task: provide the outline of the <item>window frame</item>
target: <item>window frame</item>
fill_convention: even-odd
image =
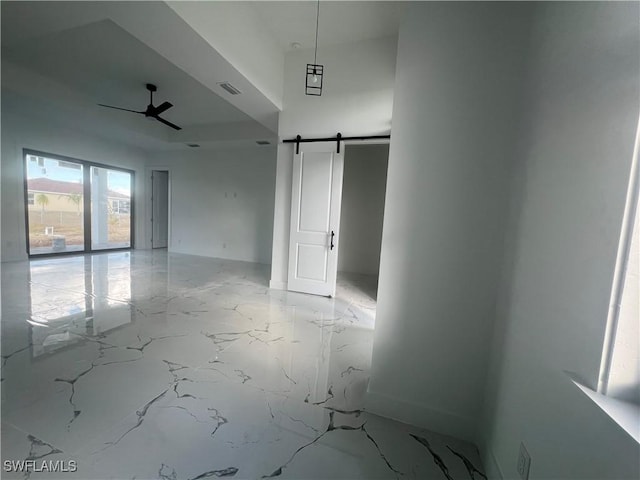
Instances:
[[[612,288],[610,299],[603,347],[598,378],[597,392],[603,395],[608,395],[609,383],[613,361],[620,313],[630,255],[637,210],[640,206],[640,168],[639,163],[640,139],[640,118],[637,128],[629,179],[625,201],[625,206],[618,247]]]
[[[54,257],[65,255],[75,255],[91,253],[122,251],[135,249],[135,171],[130,169],[76,158],[27,148],[22,148],[24,195],[25,233],[26,251],[29,259],[39,258]],[[58,161],[77,163],[83,166],[84,237],[84,246],[83,250],[43,253],[35,254],[31,253],[29,234],[29,194],[28,190],[27,165],[31,157],[36,157],[45,158]],[[130,241],[128,247],[101,249],[93,249],[91,239],[91,188],[90,175],[91,167],[100,168],[124,172],[130,174],[130,189],[131,193],[130,202]],[[39,166],[39,158],[37,160]]]

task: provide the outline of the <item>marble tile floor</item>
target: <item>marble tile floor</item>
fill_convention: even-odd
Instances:
[[[1,436],[2,478],[36,478],[201,480],[209,478],[366,479],[406,478],[427,479],[484,479],[474,445],[367,413],[364,407],[371,358],[375,308],[375,280],[341,275],[337,297],[330,299],[268,289],[269,266],[152,251],[132,251],[2,264],[1,381]]]

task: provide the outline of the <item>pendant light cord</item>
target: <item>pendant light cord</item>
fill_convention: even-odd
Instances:
[[[315,43],[314,64],[315,65],[317,65],[317,53],[318,37],[319,17],[319,12],[320,0],[318,0],[317,3],[316,27]]]

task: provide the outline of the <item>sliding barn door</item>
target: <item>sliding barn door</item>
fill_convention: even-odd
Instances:
[[[326,296],[335,296],[338,247],[344,158],[344,145],[340,145],[340,153],[337,153],[337,142],[300,143],[299,153],[294,154],[293,170],[288,282],[288,290]]]

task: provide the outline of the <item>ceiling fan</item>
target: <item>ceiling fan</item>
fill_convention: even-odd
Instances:
[[[147,83],[146,87],[150,94],[150,102],[145,111],[139,111],[103,104],[97,104],[100,106],[144,115],[147,117],[153,118],[170,127],[177,130],[181,130],[182,128],[160,117],[159,115],[174,106],[171,103],[166,101],[158,106],[153,106],[153,93],[158,90],[155,85]]]

